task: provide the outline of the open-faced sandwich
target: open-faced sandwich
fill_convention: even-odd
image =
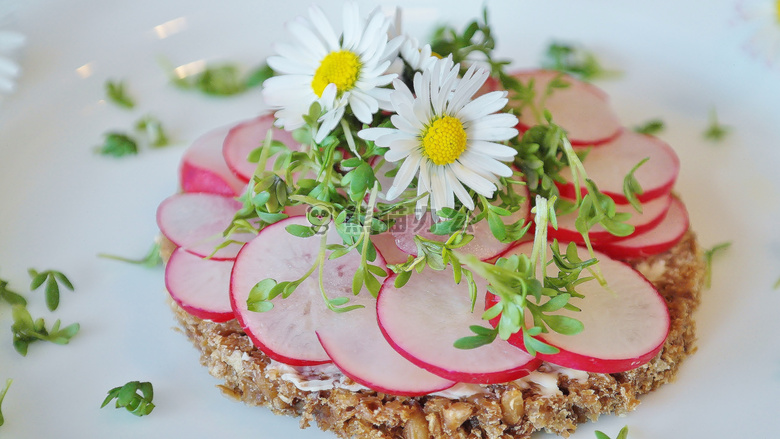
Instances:
[[[685,357],[694,351],[693,312],[699,301],[703,270],[702,258],[683,203],[672,191],[680,166],[674,151],[660,139],[625,129],[611,109],[606,95],[590,84],[556,71],[538,70],[507,73],[505,62],[492,58],[493,41],[486,23],[475,22],[462,34],[444,28],[429,45],[421,45],[377,10],[363,18],[354,4],[343,8],[343,32],[336,31],[316,6],[288,26],[295,42],[278,45],[268,63],[277,74],[264,82],[263,95],[272,112],[204,134],[185,152],[180,170],[181,192],[161,202],[157,219],[165,241],[166,282],[175,316],[225,393],[252,405],[263,405],[346,438],[521,438],[541,429],[567,436],[580,423],[607,413],[626,413],[639,405],[638,397],[673,379]]]

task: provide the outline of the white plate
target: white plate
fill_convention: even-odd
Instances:
[[[24,359],[13,350],[8,329],[0,340],[0,385],[8,378],[15,379],[2,406],[6,421],[0,436],[12,438],[77,437],[207,437],[333,438],[315,428],[298,430],[298,421],[224,399],[186,338],[177,332],[165,301],[162,273],[95,257],[100,251],[129,256],[143,255],[157,232],[154,216],[157,203],[176,190],[177,161],[188,143],[209,129],[256,115],[263,107],[258,89],[236,98],[211,98],[171,87],[157,59],[164,56],[177,66],[199,60],[230,61],[253,67],[270,54],[272,41],[280,38],[284,22],[303,11],[307,1],[288,0],[283,2],[152,0],[106,2],[98,0],[44,1],[3,1],[17,11],[0,22],[27,35],[28,43],[18,58],[23,69],[16,92],[0,103],[0,276],[31,299],[33,315],[81,324],[81,332],[65,347],[37,342]],[[744,50],[752,24],[739,20],[734,0],[687,0],[629,1],[489,1],[490,13],[502,55],[513,57],[518,66],[537,66],[543,49],[553,39],[578,42],[595,51],[606,66],[623,71],[622,77],[597,83],[611,94],[614,106],[628,127],[660,116],[668,126],[661,136],[677,149],[683,164],[677,189],[687,204],[703,246],[733,240],[733,248],[716,259],[713,283],[697,313],[700,349],[682,368],[677,382],[647,396],[637,411],[624,418],[607,417],[581,427],[573,438],[592,438],[594,428],[615,435],[622,425],[629,425],[632,439],[671,437],[716,438],[727,436],[773,437],[777,413],[774,397],[780,389],[780,338],[776,334],[780,292],[771,289],[780,272],[780,171],[780,136],[777,129],[780,94],[780,74]],[[92,149],[108,130],[129,130],[136,119],[147,112],[160,118],[178,144],[162,150],[144,150],[136,157],[116,159],[94,155]],[[423,38],[435,23],[446,21],[460,25],[481,12],[478,2],[398,1],[406,10],[407,28]],[[108,389],[131,380],[154,382],[157,408],[149,417],[137,418],[114,408],[97,409]],[[49,314],[39,292],[28,293],[27,267],[61,269],[75,283],[77,292],[64,291],[60,309]],[[108,78],[125,79],[138,107],[130,112],[104,102],[103,85]],[[734,130],[726,140],[715,145],[702,139],[711,107]],[[0,303],[0,327],[11,325],[9,306]]]

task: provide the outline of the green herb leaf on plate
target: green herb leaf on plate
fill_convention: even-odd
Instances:
[[[122,386],[116,387],[109,391],[107,396],[102,403],[101,408],[105,407],[110,402],[116,398],[115,408],[124,408],[133,415],[141,417],[151,413],[155,407],[152,401],[154,395],[152,383],[148,382],[131,381]]]

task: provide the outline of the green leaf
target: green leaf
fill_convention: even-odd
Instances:
[[[703,253],[705,265],[704,284],[707,289],[711,288],[712,272],[712,267],[713,259],[716,254],[721,253],[731,247],[731,242],[724,242],[715,245],[709,249],[705,250]],[[778,280],[778,285],[780,285],[780,280]]]
[[[101,408],[105,407],[113,399],[117,400],[115,406],[117,408],[124,408],[129,412],[138,417],[147,415],[151,413],[155,406],[152,401],[154,395],[152,384],[148,382],[131,381],[120,387],[116,387],[108,391],[107,397],[102,401]]]
[[[117,157],[123,157],[129,155],[136,155],[138,152],[138,146],[136,140],[126,134],[119,132],[110,132],[105,134],[103,144],[96,147],[95,150],[98,154],[103,155]]]
[[[307,226],[295,224],[285,226],[285,230],[292,235],[297,237],[306,238],[310,237],[315,235],[315,230],[311,226]]]
[[[128,94],[125,87],[125,83],[122,81],[107,80],[105,84],[105,90],[108,101],[127,109],[131,109],[135,106],[135,102]]]
[[[146,144],[156,148],[167,146],[171,143],[167,134],[166,133],[160,120],[155,117],[150,115],[147,115],[135,122],[135,130],[146,142]]]
[[[29,289],[34,290],[41,286],[47,278],[47,273],[38,273],[35,269],[29,268],[28,272],[32,278],[31,284]]]
[[[665,129],[665,123],[660,119],[653,119],[643,124],[634,127],[633,130],[638,133],[648,135],[657,135]]]
[[[51,311],[56,310],[59,304],[59,287],[54,277],[50,275],[46,283],[45,294],[47,308]]]
[[[648,156],[636,164],[624,178],[623,185],[623,190],[624,194],[632,206],[637,212],[642,213],[642,209],[641,204],[637,196],[642,194],[643,190],[640,184],[634,174],[641,166],[649,160]]]
[[[356,270],[356,271],[353,277],[352,284],[352,291],[353,295],[358,295],[360,292],[364,283],[365,273],[363,270]]]
[[[562,315],[550,315],[544,314],[542,320],[554,331],[566,335],[574,335],[583,331],[584,327],[583,323],[573,318]]]
[[[724,139],[728,135],[731,130],[731,128],[721,124],[718,119],[717,114],[715,109],[713,108],[710,112],[709,124],[703,134],[704,138],[714,142],[718,142]]]
[[[4,387],[0,392],[0,425],[1,427],[4,423],[4,417],[2,413],[2,404],[7,393],[7,392],[11,385],[13,381],[12,379],[7,379]]]
[[[136,259],[101,253],[97,255],[102,258],[111,259],[119,261],[139,265],[148,268],[160,266],[164,263],[163,262],[160,252],[160,243],[153,243],[150,249],[143,257]]]
[[[401,288],[408,282],[411,277],[412,273],[411,269],[410,271],[402,271],[398,273],[394,281],[394,287],[397,288]]]

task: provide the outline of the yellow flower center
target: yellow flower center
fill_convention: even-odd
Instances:
[[[427,128],[422,137],[422,143],[425,156],[437,165],[444,165],[453,163],[465,151],[467,144],[467,135],[460,120],[454,117],[446,116],[437,119]]]
[[[780,0],[777,0],[775,3],[776,15],[776,19],[779,25],[780,23]]]
[[[359,57],[351,51],[341,50],[341,51],[329,53],[322,61],[315,73],[311,84],[314,91],[320,98],[326,86],[331,83],[336,84],[339,95],[340,94],[353,88],[359,77],[359,74],[362,66]]]

